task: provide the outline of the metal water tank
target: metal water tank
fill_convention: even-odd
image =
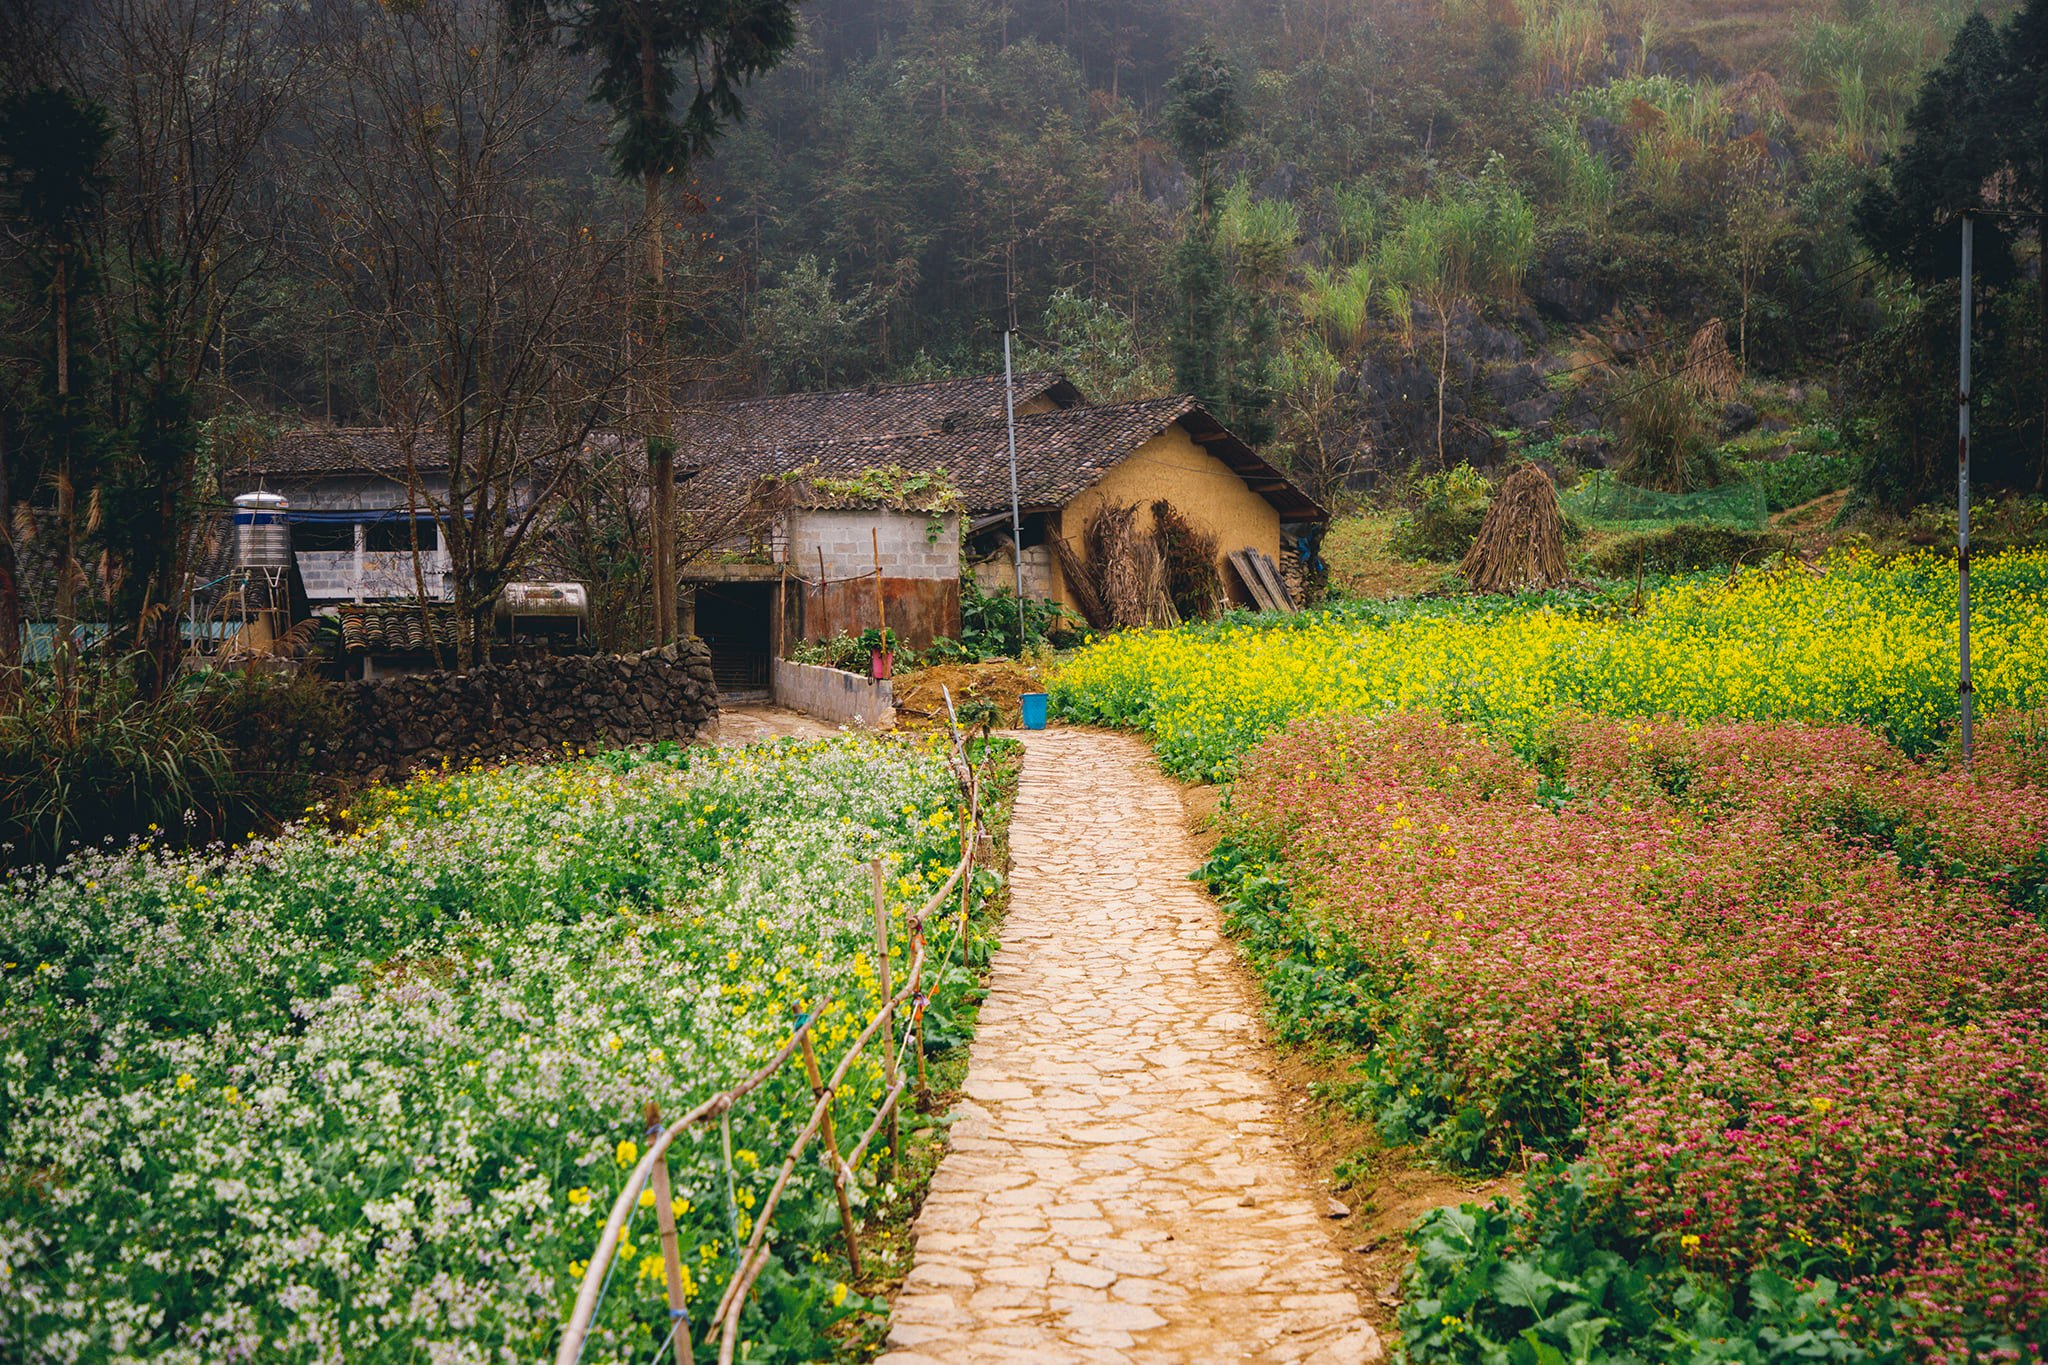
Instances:
[[[288,520],[289,501],[280,494],[260,491],[240,494],[233,499],[237,552],[236,567],[251,570],[284,570],[291,566],[290,534]]]

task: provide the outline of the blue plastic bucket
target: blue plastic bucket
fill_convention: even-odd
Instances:
[[[1021,694],[1020,699],[1023,727],[1029,730],[1042,730],[1046,728],[1048,712],[1048,701],[1047,694],[1034,692]]]

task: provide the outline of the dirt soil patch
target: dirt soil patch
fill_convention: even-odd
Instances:
[[[1288,1136],[1303,1166],[1329,1193],[1337,1240],[1348,1269],[1361,1287],[1366,1317],[1389,1345],[1399,1339],[1396,1323],[1402,1276],[1413,1260],[1405,1235],[1417,1220],[1436,1208],[1518,1195],[1521,1176],[1461,1177],[1420,1164],[1411,1149],[1386,1147],[1371,1124],[1352,1113],[1335,1098],[1344,1092],[1351,1070],[1344,1059],[1315,1056],[1308,1048],[1281,1052],[1274,1077],[1288,1116]]]
[[[1034,666],[1006,659],[974,663],[952,663],[935,665],[898,675],[894,689],[898,728],[911,729],[942,727],[946,722],[946,695],[949,691],[956,708],[969,701],[992,703],[998,711],[997,728],[1021,727],[1021,694],[1044,690],[1044,675]]]

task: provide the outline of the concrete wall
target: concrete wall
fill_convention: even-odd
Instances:
[[[779,659],[772,664],[772,687],[775,703],[836,724],[875,729],[891,729],[894,721],[893,687],[888,680],[877,681],[828,667],[801,664]]]
[[[882,509],[802,510],[793,515],[789,541],[790,564],[807,578],[818,573],[821,551],[826,578],[839,578],[874,573],[878,553],[884,579],[957,579],[959,562],[959,517],[950,513],[935,517],[925,513]]]
[[[879,553],[883,607],[889,627],[911,648],[924,648],[936,637],[959,635],[959,516],[880,509],[803,509],[793,515],[789,535],[790,569],[808,580],[817,578],[821,565],[828,584],[807,583],[801,595],[801,636],[813,640],[858,633],[877,624],[874,571]]]
[[[308,599],[316,603],[399,598],[412,599],[418,593],[411,551],[365,551],[360,555],[360,587],[358,557],[354,551],[295,551],[295,556]],[[430,599],[448,600],[453,596],[447,581],[450,557],[440,550],[422,550],[419,567]]]
[[[1053,595],[1055,586],[1051,550],[1045,544],[1025,548],[1022,557],[1024,592],[1027,598],[1045,598]],[[1007,550],[993,558],[975,562],[971,567],[976,583],[985,595],[999,591],[1014,592],[1016,584],[1016,566]]]
[[[1138,530],[1148,534],[1152,526],[1151,502],[1164,498],[1193,525],[1216,536],[1219,550],[1218,573],[1234,603],[1252,604],[1224,557],[1234,550],[1259,549],[1278,560],[1280,552],[1280,518],[1277,510],[1220,460],[1207,452],[1177,423],[1149,441],[1060,509],[1060,532],[1071,548],[1085,561],[1085,529],[1092,514],[1105,503],[1136,504]],[[1056,598],[1070,606],[1075,603],[1055,565]]]

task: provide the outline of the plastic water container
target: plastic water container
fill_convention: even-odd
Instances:
[[[1029,730],[1042,730],[1046,728],[1048,712],[1048,698],[1046,693],[1032,692],[1021,694],[1020,699],[1023,727]]]

